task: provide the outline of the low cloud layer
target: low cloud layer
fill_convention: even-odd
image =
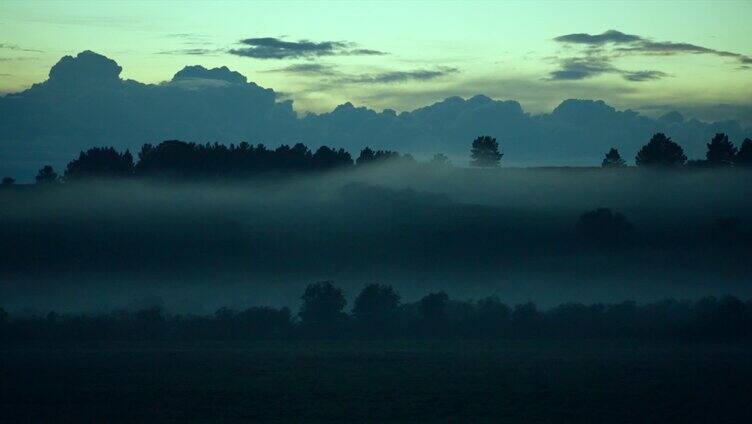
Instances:
[[[459,68],[441,67],[431,70],[396,71],[363,75],[344,78],[342,82],[359,83],[396,83],[415,80],[416,81],[423,81],[435,79],[459,72]]]
[[[376,73],[354,74],[345,73],[336,69],[333,65],[318,63],[300,63],[288,65],[282,68],[275,68],[266,72],[276,72],[311,77],[318,77],[323,79],[319,85],[340,84],[385,84],[400,83],[410,81],[427,81],[440,78],[461,72],[458,68],[450,67],[439,67],[432,69],[396,70]]]
[[[276,72],[289,74],[302,75],[329,76],[339,74],[332,65],[317,63],[296,63],[280,68],[273,69],[266,72]]]
[[[316,42],[308,40],[288,41],[273,37],[263,37],[261,38],[248,38],[240,41],[241,46],[227,51],[233,55],[257,59],[287,59],[312,58],[324,56],[382,55],[386,53],[375,50],[361,48],[355,43],[340,41],[326,41]]]

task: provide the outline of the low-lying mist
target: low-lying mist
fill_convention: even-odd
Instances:
[[[687,298],[728,293],[748,298],[752,291],[750,279],[752,172],[736,169],[714,170],[653,171],[631,168],[618,170],[586,168],[475,169],[392,163],[303,177],[278,176],[237,181],[172,182],[143,180],[121,180],[61,184],[47,187],[21,186],[0,190],[0,237],[4,249],[0,261],[0,304],[8,310],[98,311],[160,303],[170,310],[205,312],[224,306],[239,308],[256,305],[297,307],[305,284],[332,279],[352,297],[368,283],[392,284],[408,302],[431,291],[443,290],[459,300],[494,295],[509,303],[531,300],[544,306],[569,301],[653,300],[664,297]],[[622,214],[634,229],[618,243],[588,241],[576,229],[581,213],[604,207]]]

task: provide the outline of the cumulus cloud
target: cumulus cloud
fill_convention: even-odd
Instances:
[[[328,41],[316,42],[308,40],[288,41],[273,37],[263,37],[261,38],[250,38],[241,40],[242,47],[228,50],[229,54],[258,59],[284,59],[311,58],[323,56],[381,55],[386,53],[375,50],[360,48],[354,43],[342,41]]]
[[[238,72],[232,71],[225,66],[209,69],[199,65],[185,67],[174,75],[172,81],[176,81],[186,79],[199,79],[218,80],[236,84],[243,84],[247,83],[247,78]]]

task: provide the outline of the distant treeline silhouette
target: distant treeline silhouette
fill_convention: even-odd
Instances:
[[[373,150],[368,147],[364,148],[356,159],[346,150],[322,146],[314,152],[300,142],[294,146],[282,145],[272,150],[261,144],[253,145],[246,142],[227,145],[216,143],[198,144],[169,139],[157,145],[143,144],[136,163],[130,151],[118,152],[114,147],[95,147],[80,153],[79,157],[68,163],[62,177],[49,165],[40,168],[35,181],[41,184],[97,178],[151,177],[194,178],[227,178],[246,177],[271,173],[295,173],[332,170],[381,162],[400,160],[406,163],[417,163],[411,155],[387,150]],[[708,144],[705,159],[688,161],[681,146],[663,133],[656,133],[647,144],[640,149],[635,158],[636,166],[654,168],[752,166],[752,140],[746,138],[738,149],[723,132],[716,134]],[[504,154],[499,151],[499,144],[494,137],[480,135],[471,144],[471,165],[477,167],[498,167]],[[616,148],[611,148],[605,155],[601,165],[607,168],[627,167],[627,163]],[[447,166],[451,164],[446,155],[438,152],[428,163],[437,166]],[[12,177],[5,177],[2,181],[3,186],[13,185],[15,181]]]
[[[140,340],[163,339],[177,340],[286,339],[427,339],[586,338],[681,339],[724,340],[752,338],[752,299],[744,302],[733,296],[706,297],[694,302],[668,299],[640,305],[633,301],[605,304],[566,303],[544,311],[531,302],[509,306],[493,296],[475,301],[453,300],[444,292],[431,293],[414,303],[401,303],[399,294],[390,286],[375,284],[366,286],[356,297],[350,313],[345,312],[346,300],[342,290],[328,280],[309,285],[301,298],[303,302],[298,314],[294,317],[289,308],[253,307],[240,311],[222,308],[211,315],[183,315],[166,313],[159,305],[135,311],[119,311],[101,314],[59,314],[51,312],[41,316],[11,316],[0,308],[0,340]]]
[[[244,142],[237,145],[187,143],[171,139],[157,145],[145,144],[138,154],[138,163],[128,151],[121,153],[111,147],[93,148],[81,153],[78,158],[68,163],[62,179],[69,181],[97,178],[150,177],[197,178],[213,178],[246,177],[267,173],[298,173],[314,171],[325,171],[389,160],[413,161],[412,157],[391,151],[363,149],[355,161],[348,151],[322,146],[314,152],[300,142],[292,146],[282,145],[272,150],[262,144],[252,145]],[[38,183],[54,182],[58,180],[51,167],[44,167],[36,178]]]

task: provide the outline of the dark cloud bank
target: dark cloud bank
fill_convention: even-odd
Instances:
[[[208,70],[200,66],[189,66],[180,71],[169,81],[159,84],[145,84],[120,78],[121,67],[113,60],[91,52],[83,52],[75,57],[65,56],[50,71],[48,80],[25,91],[0,97],[0,173],[27,179],[44,163],[63,166],[80,148],[103,145],[135,150],[144,143],[172,139],[205,142],[262,142],[271,146],[300,141],[314,148],[323,144],[342,147],[355,152],[367,145],[410,153],[419,157],[441,151],[458,159],[467,157],[469,142],[478,134],[491,134],[501,142],[506,165],[597,165],[608,147],[617,147],[628,159],[657,131],[666,132],[681,144],[690,158],[703,156],[706,142],[717,132],[726,132],[734,142],[752,135],[752,131],[731,120],[709,123],[686,119],[675,113],[666,118],[652,119],[630,110],[618,111],[602,101],[566,99],[550,113],[538,115],[527,114],[516,100],[499,101],[480,95],[467,99],[452,97],[428,106],[399,114],[389,109],[380,112],[346,103],[327,113],[297,116],[291,101],[281,101],[277,92],[247,81],[244,76],[225,67]],[[429,79],[457,71],[451,68],[433,71],[397,72],[363,76],[360,83],[382,83]],[[284,47],[294,57],[352,52],[353,46],[324,43],[294,43]],[[600,43],[605,39],[629,37],[623,33],[597,36],[570,35],[566,37]],[[626,79],[643,80],[660,76],[650,70],[623,74]],[[571,65],[583,72],[598,72],[592,65],[575,61]],[[250,44],[261,46],[278,44],[264,39]],[[609,70],[608,61],[599,64],[603,70]]]
[[[258,59],[275,59],[308,58],[323,56],[379,55],[386,54],[379,51],[361,48],[356,43],[341,41],[328,41],[316,42],[307,40],[287,41],[272,37],[242,39],[240,43],[242,47],[231,49],[227,52],[234,55]]]
[[[565,80],[580,80],[608,73],[621,75],[626,81],[639,82],[659,79],[671,76],[663,72],[652,70],[644,70],[630,71],[617,68],[611,62],[616,58],[629,55],[658,56],[693,55],[699,54],[710,55],[733,60],[738,64],[739,69],[748,69],[752,63],[752,57],[743,54],[709,48],[685,42],[655,41],[639,35],[629,34],[614,30],[609,30],[601,34],[576,33],[564,35],[554,38],[557,43],[579,49],[576,57],[563,57],[558,60],[560,68],[552,72],[549,77],[550,81]]]

